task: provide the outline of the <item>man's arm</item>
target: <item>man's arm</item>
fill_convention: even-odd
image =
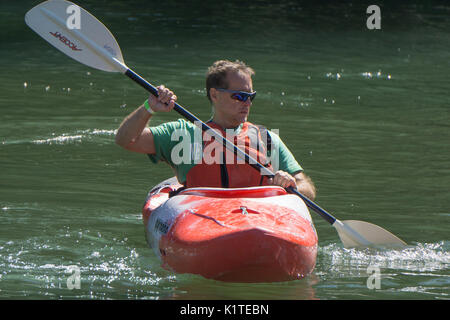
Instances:
[[[302,172],[300,172],[294,175],[294,177],[296,182],[297,190],[302,194],[307,197],[311,200],[314,200],[316,196],[316,189],[313,182],[312,182],[311,178]]]
[[[149,154],[154,154],[155,152],[154,140],[153,135],[147,125],[151,117],[151,113],[145,109],[144,105],[141,106],[127,116],[121,124],[118,130],[114,141],[119,145],[128,150],[140,153]],[[150,95],[147,101],[152,112],[167,112],[173,109],[177,98],[173,92],[161,85],[157,87],[158,91],[158,97]]]
[[[147,154],[154,154],[155,150],[153,136],[147,125],[152,115],[142,105],[124,119],[119,128],[116,134],[115,141],[116,143],[127,150]]]

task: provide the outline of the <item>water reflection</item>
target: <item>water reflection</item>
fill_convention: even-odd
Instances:
[[[316,275],[313,274],[300,280],[274,283],[262,283],[254,284],[230,283],[204,279],[200,276],[186,275],[177,275],[177,281],[173,288],[173,294],[166,297],[166,299],[219,300],[285,300],[316,300],[314,287],[319,281]],[[276,297],[272,294],[277,291]]]

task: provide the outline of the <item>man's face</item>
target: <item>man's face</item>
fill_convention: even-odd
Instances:
[[[247,98],[247,101],[240,101],[232,98],[232,93],[219,91],[213,88],[211,91],[211,96],[215,109],[214,122],[224,125],[228,128],[235,127],[246,121],[252,104],[251,100]],[[251,76],[243,72],[229,72],[227,75],[226,80],[228,84],[228,88],[223,88],[225,89],[248,92],[253,92],[253,89]]]

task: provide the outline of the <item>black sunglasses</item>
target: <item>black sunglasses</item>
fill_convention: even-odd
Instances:
[[[251,100],[252,102],[256,95],[256,91],[249,93],[250,92],[232,90],[220,88],[216,88],[216,90],[224,92],[232,93],[231,98],[238,101],[245,102],[250,98],[250,102]]]

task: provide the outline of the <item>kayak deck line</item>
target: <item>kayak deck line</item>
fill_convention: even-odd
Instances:
[[[195,212],[195,210],[191,209],[188,212],[190,213],[206,219],[209,219],[213,221],[223,227],[230,227],[224,224],[212,217]]]

